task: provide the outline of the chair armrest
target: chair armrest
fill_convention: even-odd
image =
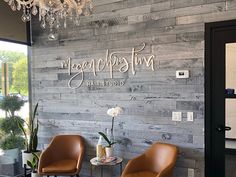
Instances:
[[[80,149],[81,153],[79,155],[77,162],[77,171],[79,172],[81,170],[82,164],[83,159],[85,151],[84,140],[82,140],[82,142],[80,146],[81,146]]]
[[[169,165],[156,176],[157,177],[172,177],[173,171],[175,165],[176,164],[172,163]]]
[[[40,173],[42,173],[42,168],[43,168],[53,162],[53,160],[52,153],[53,153],[51,148],[50,145],[41,153],[39,160],[38,169],[39,174]]]
[[[141,171],[143,171],[145,167],[145,154],[143,154],[129,161],[125,168],[125,170],[124,170],[122,175],[123,175],[136,172]]]

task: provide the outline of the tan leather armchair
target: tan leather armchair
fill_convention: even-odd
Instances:
[[[172,177],[173,170],[176,162],[178,151],[176,146],[168,144],[162,143],[155,143],[143,154],[129,161],[124,170],[122,174],[122,177]]]
[[[55,176],[79,176],[79,173],[81,169],[84,152],[85,148],[84,145],[84,141],[82,137],[78,135],[59,135],[54,137],[46,150],[42,152],[39,161],[38,171],[40,175]]]

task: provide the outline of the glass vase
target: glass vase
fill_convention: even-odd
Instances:
[[[114,136],[114,131],[113,133],[112,129],[108,129],[107,127],[106,131],[106,135],[111,142],[114,142],[115,141]]]

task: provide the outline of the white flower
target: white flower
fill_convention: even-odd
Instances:
[[[116,113],[116,117],[117,116],[123,112],[123,109],[120,107],[118,106],[114,108]]]
[[[117,117],[119,114],[123,112],[123,109],[120,107],[116,107],[114,108],[108,109],[107,114],[112,117]]]
[[[107,114],[110,116],[114,117],[114,108],[110,108],[109,110],[108,108]]]

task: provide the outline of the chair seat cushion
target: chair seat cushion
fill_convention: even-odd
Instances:
[[[149,171],[140,171],[142,172],[131,173],[123,175],[121,176],[124,177],[156,177],[158,173],[156,173]]]
[[[76,160],[66,159],[67,160],[62,160],[52,163],[47,166],[43,168],[42,167],[42,172],[45,173],[72,173],[76,171],[77,160],[76,162]]]

